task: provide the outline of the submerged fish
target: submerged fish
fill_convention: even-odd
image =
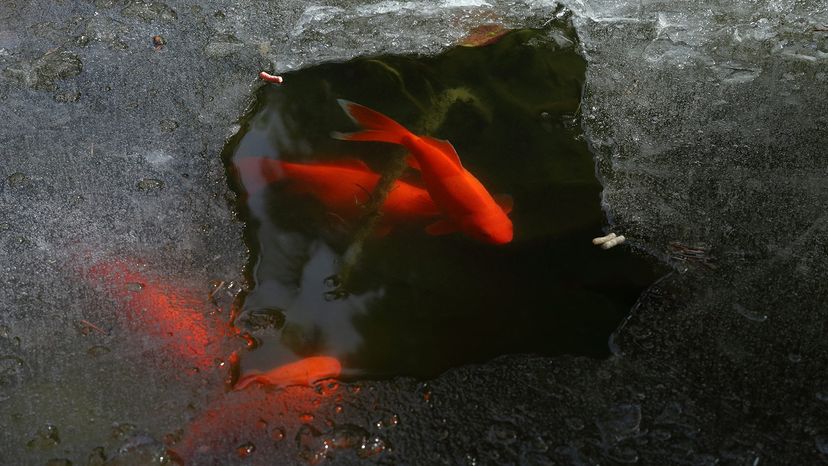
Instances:
[[[253,193],[274,182],[285,182],[288,191],[298,194],[309,194],[321,201],[329,210],[345,219],[356,219],[364,214],[364,208],[380,178],[379,174],[371,170],[364,162],[354,159],[348,159],[334,162],[294,163],[272,159],[255,157],[247,157],[235,161],[246,189],[249,193]],[[438,216],[440,212],[425,189],[403,181],[399,180],[394,183],[384,203],[378,233],[386,232],[396,225],[415,222],[426,222]]]
[[[340,363],[336,358],[324,356],[318,356],[307,358],[291,363],[280,366],[263,373],[252,373],[240,378],[235,387],[236,390],[241,390],[254,383],[283,387],[297,385],[309,386],[321,380],[338,377],[341,373],[342,368]]]
[[[334,133],[335,137],[343,140],[388,142],[405,146],[413,155],[408,159],[411,166],[420,170],[426,189],[445,217],[427,227],[427,233],[438,235],[458,231],[486,243],[497,244],[509,243],[513,238],[513,226],[506,214],[511,211],[512,201],[510,196],[499,196],[496,200],[479,181],[463,167],[456,151],[449,142],[425,136],[417,136],[392,119],[367,107],[340,99],[339,103],[352,120],[366,129],[357,133],[344,134]]]

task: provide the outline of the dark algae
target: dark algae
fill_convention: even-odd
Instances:
[[[265,85],[258,91],[256,104],[223,154],[240,200],[237,208],[245,216],[251,257],[248,272],[251,287],[239,309],[259,345],[240,359],[244,370],[263,370],[305,357],[323,355],[340,359],[346,376],[381,377],[396,375],[433,376],[450,367],[487,360],[505,353],[574,354],[601,357],[608,354],[607,338],[656,275],[652,262],[624,247],[606,251],[592,245],[590,239],[604,234],[605,219],[600,204],[601,187],[595,176],[593,160],[581,135],[578,110],[586,69],[573,30],[554,23],[549,30],[517,30],[484,47],[457,47],[435,57],[376,56],[284,74],[284,85]],[[513,200],[514,240],[506,245],[487,245],[457,233],[433,237],[425,232],[426,222],[399,223],[381,229],[383,218],[375,209],[396,179],[418,187],[417,172],[404,167],[404,148],[387,143],[343,141],[331,138],[331,132],[358,130],[337,104],[337,98],[357,102],[390,116],[413,132],[451,141],[464,165],[493,194],[509,194]],[[358,215],[342,216],[313,196],[295,189],[296,179],[270,183],[260,190],[244,183],[239,161],[254,157],[308,165],[336,164],[355,159],[383,177],[375,190],[365,189],[353,199]],[[279,310],[279,325],[260,325],[274,308]]]

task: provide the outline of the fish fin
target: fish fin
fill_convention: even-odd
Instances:
[[[414,156],[410,154],[406,156],[406,163],[412,168],[417,170],[421,170],[421,168],[418,161],[417,160]]]
[[[239,379],[233,388],[236,391],[245,389],[252,384],[256,382],[261,382],[262,376],[262,372],[253,372],[240,378]]]
[[[330,165],[335,166],[346,168],[350,168],[359,170],[364,171],[372,171],[366,163],[360,159],[354,158],[344,158],[330,161],[325,163]]]
[[[396,144],[400,144],[401,141],[401,137],[393,133],[379,130],[366,130],[352,133],[331,132],[330,135],[334,139],[349,141],[387,142]]]
[[[244,187],[248,194],[251,195],[261,190],[268,184],[285,179],[285,171],[281,161],[262,157],[246,157],[235,160],[234,164]]]
[[[388,224],[380,224],[378,225],[377,225],[374,231],[374,236],[378,238],[381,238],[386,236],[391,232],[392,228],[392,226]]]
[[[448,158],[456,163],[458,167],[463,168],[458,154],[453,146],[449,141],[433,138],[426,136],[420,138],[433,147],[437,148],[448,156]]]
[[[426,227],[426,232],[430,235],[437,236],[449,234],[458,230],[455,224],[449,220],[441,219],[436,222],[431,224]]]
[[[398,181],[425,190],[426,188],[421,176],[419,172],[407,170],[399,177]]]
[[[390,142],[398,144],[402,144],[403,139],[411,133],[404,127],[392,119],[376,111],[362,105],[342,99],[338,99],[339,104],[345,112],[353,121],[367,130],[362,132],[354,133],[345,136],[347,140],[354,140]]]
[[[512,211],[514,202],[512,196],[505,194],[498,194],[493,196],[495,201],[501,208],[505,214],[509,214]]]

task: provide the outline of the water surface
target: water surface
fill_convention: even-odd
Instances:
[[[338,357],[351,376],[380,377],[395,375],[433,376],[452,366],[483,361],[504,353],[575,354],[599,357],[608,354],[607,338],[655,275],[652,263],[622,247],[605,252],[591,245],[590,239],[603,234],[604,215],[600,207],[601,186],[595,178],[593,161],[581,134],[578,109],[586,64],[577,53],[574,32],[556,23],[545,30],[516,30],[494,44],[482,47],[456,47],[437,57],[379,56],[320,66],[284,75],[284,86],[265,85],[258,91],[256,104],[224,154],[229,167],[244,157],[263,157],[298,163],[319,163],[357,157],[379,173],[397,170],[404,151],[391,144],[334,140],[330,132],[357,130],[336,102],[341,98],[360,103],[389,115],[413,131],[451,141],[464,164],[492,193],[508,193],[514,198],[514,242],[504,246],[485,245],[460,234],[429,236],[421,224],[399,225],[386,235],[359,236],[367,218],[343,219],[312,196],[298,195],[278,183],[251,193],[231,168],[231,179],[240,195],[239,210],[245,217],[251,257],[249,272],[251,289],[242,302],[239,326],[249,331],[259,346],[241,356],[242,370],[265,369],[314,354]],[[416,173],[406,173],[403,178],[416,180]],[[369,194],[357,202],[368,204]]]

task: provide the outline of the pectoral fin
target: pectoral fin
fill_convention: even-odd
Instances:
[[[363,171],[371,171],[370,167],[363,161],[359,159],[353,158],[344,158],[327,162],[327,164],[340,167],[347,168],[355,169]]]
[[[500,206],[504,213],[508,214],[512,211],[513,207],[513,199],[511,195],[505,194],[500,194],[492,196],[499,207]]]
[[[416,158],[412,155],[409,154],[406,158],[406,162],[410,167],[414,169],[419,170],[421,169],[419,163]]]
[[[438,221],[426,227],[426,232],[430,235],[437,236],[449,234],[457,231],[456,225],[452,222],[448,220],[438,220]]]
[[[392,226],[388,224],[384,224],[380,223],[382,224],[377,225],[374,231],[374,236],[378,238],[381,238],[386,236],[391,232],[392,228]]]

